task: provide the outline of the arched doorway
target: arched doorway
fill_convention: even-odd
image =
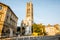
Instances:
[[[14,36],[13,35],[13,29],[12,28],[8,28],[10,29],[10,37]]]
[[[13,29],[8,27],[3,27],[1,36],[4,37],[12,37],[13,35]]]

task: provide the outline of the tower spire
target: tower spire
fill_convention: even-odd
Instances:
[[[30,2],[32,2],[32,0],[27,0]]]

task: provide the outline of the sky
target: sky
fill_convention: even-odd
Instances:
[[[52,24],[52,25],[56,24],[60,24],[60,0],[32,0],[33,6],[33,11],[34,17],[33,15],[34,21],[34,22],[40,24],[38,23],[42,23],[46,25],[48,24]],[[20,26],[22,20],[24,20],[26,15],[26,3],[30,1],[31,0],[0,0],[0,2],[1,2],[9,6],[10,6],[10,7],[19,19],[18,20],[18,24],[16,25]]]

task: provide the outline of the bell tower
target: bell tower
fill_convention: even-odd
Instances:
[[[24,31],[26,32],[23,34],[27,35],[31,35],[32,34],[32,30],[33,18],[33,5],[31,0],[30,1],[26,3],[26,16],[22,23],[23,25],[22,26],[26,29]]]
[[[27,2],[26,7],[26,19],[29,21],[31,21],[31,26],[33,22],[33,6],[32,1],[29,2]]]

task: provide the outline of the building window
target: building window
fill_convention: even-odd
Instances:
[[[27,14],[27,17],[30,17],[30,14]]]
[[[28,8],[27,11],[30,11],[30,8]]]
[[[0,11],[2,8],[2,6],[0,6]]]
[[[0,20],[1,22],[1,17],[2,15],[0,13]]]
[[[8,9],[7,12],[10,13],[10,9]]]
[[[5,21],[8,22],[8,20],[9,16],[7,14]]]
[[[28,6],[30,6],[30,3],[27,3]]]
[[[6,13],[9,15],[10,15],[10,8],[9,10],[8,8]]]

